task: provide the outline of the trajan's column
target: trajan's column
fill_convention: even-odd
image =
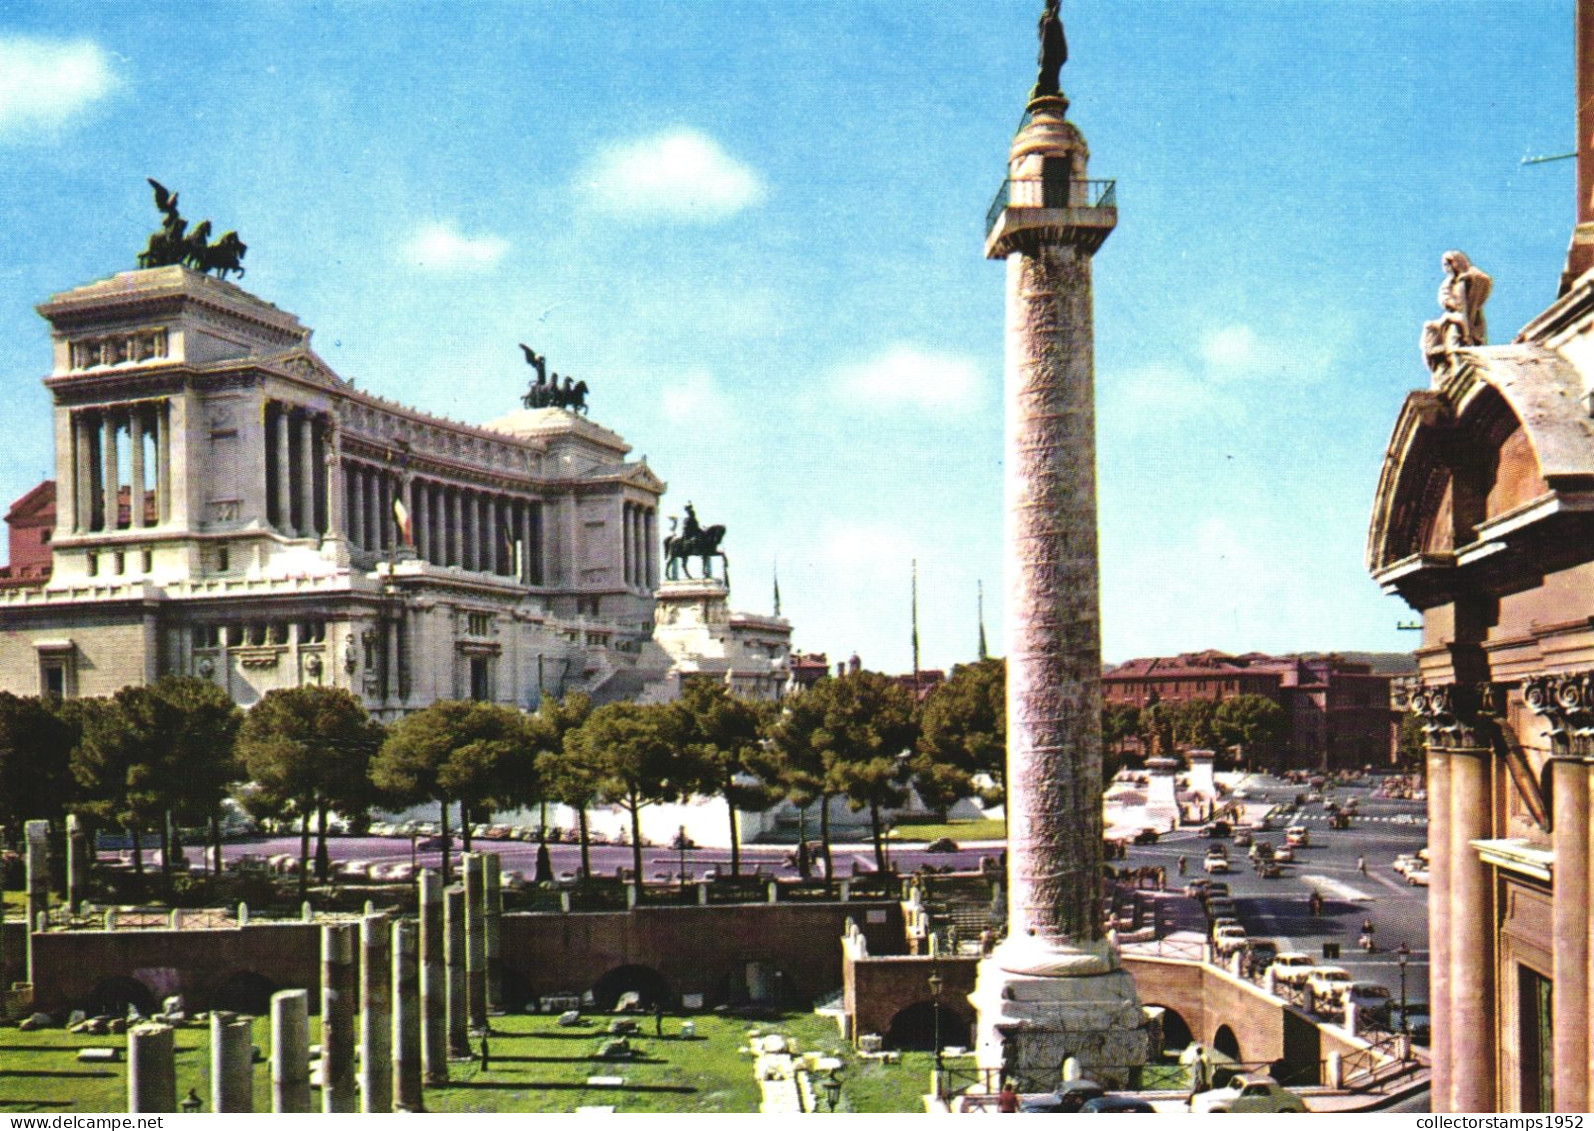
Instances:
[[[1033,1087],[1055,1087],[1065,1058],[1076,1058],[1087,1076],[1109,1085],[1123,1083],[1148,1056],[1149,1030],[1133,983],[1103,932],[1100,644],[1094,439],[1092,257],[1117,223],[1112,183],[1087,180],[1088,145],[1067,114],[1057,75],[1068,53],[1055,0],[1048,0],[1040,22],[1040,74],[1023,122],[1012,144],[1007,179],[990,214],[985,255],[1006,262],[1006,519],[1008,936],[980,966],[972,1001],[978,1012],[978,1056],[981,1067],[1001,1068]]]

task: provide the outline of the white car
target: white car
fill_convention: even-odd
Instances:
[[[1304,1112],[1308,1110],[1303,1101],[1265,1074],[1236,1075],[1227,1087],[1203,1092],[1192,1097],[1189,1110],[1193,1113],[1257,1113]]]
[[[1214,936],[1214,949],[1220,956],[1225,956],[1243,948],[1248,940],[1247,932],[1243,926],[1223,926],[1216,930]]]
[[[1292,848],[1287,844],[1276,847],[1273,853],[1272,858],[1275,863],[1288,863],[1293,862],[1295,858]]]
[[[1421,860],[1413,853],[1397,855],[1392,864],[1393,870],[1402,875],[1407,875],[1413,869],[1421,866]]]
[[[1300,984],[1315,967],[1315,960],[1309,955],[1302,952],[1281,952],[1275,958],[1272,964],[1276,981],[1282,984],[1291,985]]]
[[[1429,887],[1430,874],[1428,868],[1424,866],[1410,870],[1406,874],[1408,885]]]
[[[1347,970],[1334,966],[1318,966],[1311,970],[1305,978],[1305,985],[1310,993],[1313,1009],[1322,1012],[1337,1012],[1343,1008],[1344,1001],[1354,980]]]
[[[1231,870],[1228,858],[1223,856],[1208,855],[1204,860],[1203,867],[1208,874],[1219,873],[1227,873]]]

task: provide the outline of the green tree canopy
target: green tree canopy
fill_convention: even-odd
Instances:
[[[1243,694],[1226,699],[1219,704],[1214,716],[1220,744],[1223,748],[1239,747],[1241,764],[1249,764],[1251,759],[1258,757],[1265,759],[1274,754],[1284,739],[1288,726],[1288,718],[1282,707],[1270,698],[1252,694]]]
[[[57,700],[0,692],[0,824],[16,831],[28,820],[43,819],[58,822],[78,789],[71,772],[70,755],[78,739],[77,728],[72,725]]]
[[[327,817],[334,810],[346,816],[365,813],[376,798],[368,775],[370,763],[384,736],[383,728],[370,718],[360,700],[348,690],[311,685],[269,692],[248,711],[239,733],[238,752],[255,787],[248,801],[255,809],[282,815],[298,815],[301,827],[300,890],[307,885],[311,819],[318,821],[317,873],[324,881],[330,860],[326,847]]]
[[[640,884],[643,876],[640,810],[647,805],[675,800],[691,786],[689,767],[678,754],[682,736],[678,713],[667,704],[644,704],[616,702],[595,709],[584,723],[566,735],[566,755],[596,782],[599,795],[624,809],[630,816],[634,875]]]
[[[531,721],[531,736],[536,770],[543,794],[546,799],[569,807],[577,816],[583,879],[591,875],[588,811],[598,796],[598,782],[590,768],[565,754],[566,737],[581,726],[592,713],[593,708],[590,698],[582,692],[571,692],[561,699],[545,698]]]
[[[737,811],[764,811],[777,801],[777,795],[764,782],[774,776],[763,738],[770,713],[765,705],[734,696],[718,681],[688,680],[679,699],[672,706],[678,715],[683,753],[690,764],[693,790],[726,800],[729,813],[732,875],[739,875],[740,843]]]
[[[923,705],[918,749],[931,763],[957,770],[968,776],[984,774],[1001,790],[1005,780],[1006,758],[1006,664],[1002,658],[989,658],[973,664],[955,666],[949,679],[931,692]]]
[[[877,868],[885,870],[882,809],[902,804],[906,797],[906,784],[910,771],[905,756],[911,753],[918,734],[911,692],[896,681],[877,672],[859,671],[816,683],[802,698],[814,697],[821,720],[809,739],[822,764],[826,792],[845,796],[853,810],[869,809]]]

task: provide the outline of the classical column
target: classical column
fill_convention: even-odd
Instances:
[[[471,572],[477,568],[477,512],[474,492],[462,489],[460,501],[461,529],[461,567]]]
[[[295,462],[296,483],[301,520],[298,524],[298,534],[307,537],[316,535],[315,496],[314,483],[313,418],[306,412],[294,415],[294,426],[298,458]]]
[[[1116,207],[1046,208],[1037,190],[1050,171],[1063,168],[1082,180],[1089,154],[1082,136],[1066,116],[1068,102],[1059,94],[1033,97],[1010,152],[1004,205],[988,229],[985,253],[1006,268],[1005,445],[1005,558],[1007,578],[1007,692],[1008,934],[979,966],[976,987],[979,1065],[1023,1073],[1052,1072],[1069,1056],[1104,1085],[1123,1085],[1148,1055],[1150,1038],[1132,979],[1122,968],[1102,926],[1101,663],[1095,467],[1092,260],[1116,223]]]
[[[446,498],[443,486],[435,481],[429,484],[429,510],[431,517],[431,530],[430,541],[431,559],[436,565],[443,566],[447,564],[447,533]]]
[[[432,869],[422,869],[418,879],[419,947],[422,1040],[421,1051],[423,1078],[429,1086],[448,1083],[447,1010],[447,984],[445,958],[444,893],[440,874]]]
[[[1583,1112],[1589,1109],[1588,1082],[1590,1068],[1588,1032],[1589,1010],[1589,850],[1590,782],[1587,764],[1559,758],[1553,762],[1553,987],[1553,1014],[1554,1110],[1558,1112]]]
[[[291,410],[287,404],[278,402],[276,416],[277,423],[275,441],[277,478],[276,487],[277,513],[277,530],[291,536],[295,532],[292,517],[293,496],[292,491],[292,459],[289,433]]]
[[[391,919],[387,914],[376,913],[363,916],[360,925],[361,958],[360,1063],[359,1071],[360,1109],[363,1113],[391,1113],[393,1105],[391,1061],[393,1021],[391,1002],[392,977],[390,946]]]
[[[1450,770],[1450,876],[1451,1018],[1452,1094],[1456,1112],[1495,1112],[1495,1034],[1493,1000],[1495,962],[1490,872],[1469,842],[1491,836],[1492,808],[1489,781],[1489,751],[1483,748],[1453,751]]]
[[[444,889],[445,937],[444,941],[447,990],[447,1043],[452,1057],[470,1057],[467,978],[466,897],[463,886],[456,884]]]
[[[36,983],[34,937],[39,928],[39,918],[47,913],[49,905],[50,881],[49,822],[44,820],[31,820],[24,823],[25,849],[26,917],[26,957],[25,966],[27,981]]]
[[[128,1095],[128,1112],[132,1114],[177,1113],[174,1029],[168,1025],[145,1022],[130,1028],[127,1033],[128,1055],[127,1077]]]
[[[156,521],[158,525],[170,520],[171,494],[171,462],[169,412],[170,402],[163,400],[156,404],[154,413],[156,474],[155,479],[156,507]]]
[[[418,558],[424,561],[430,561],[430,537],[429,488],[426,482],[417,477],[411,480],[412,521],[415,538],[415,547]]]
[[[486,493],[482,492],[477,494],[477,541],[478,569],[482,572],[492,572],[494,568],[493,548],[494,540],[492,524],[491,500]]]
[[[212,1011],[210,1019],[210,1050],[211,1108],[214,1113],[249,1113],[253,1111],[253,1052],[251,1019],[223,1011]]]
[[[412,1112],[423,1111],[420,1002],[416,937],[416,924],[408,919],[393,922],[391,973],[392,982],[391,1087],[394,1110]]]
[[[464,875],[466,947],[466,988],[469,1022],[472,1031],[485,1031],[489,1028],[488,1011],[485,867],[482,854],[474,852],[462,854],[462,868]]]
[[[657,513],[655,507],[649,507],[646,516],[645,542],[646,546],[647,577],[646,586],[650,592],[658,588],[658,565],[659,543],[657,532]]]
[[[143,406],[135,404],[129,410],[130,480],[130,506],[129,525],[130,529],[139,529],[147,525],[145,517],[145,476]]]
[[[334,418],[329,417],[325,439],[327,536],[332,539],[342,540],[349,536],[349,517],[346,509],[347,493],[344,475],[344,463],[341,451],[341,433]]]
[[[356,1110],[354,1061],[356,980],[354,962],[354,929],[352,925],[326,925],[321,928],[322,942],[322,1034],[321,1077],[323,1113],[348,1113]]]
[[[271,1019],[272,1049],[270,1068],[272,1085],[272,1111],[276,1113],[307,1113],[311,1111],[311,1088],[309,1076],[308,1004],[309,992],[303,988],[276,992],[271,999]]]
[[[117,416],[113,410],[108,409],[103,412],[101,456],[103,483],[103,505],[105,513],[104,530],[113,531],[119,528],[119,462],[117,433],[118,429]]]
[[[81,818],[75,812],[66,816],[67,882],[67,903],[71,913],[76,914],[88,889],[90,862],[93,855]]]
[[[376,471],[377,481],[378,527],[380,534],[380,548],[384,551],[396,546],[398,538],[395,517],[393,511],[394,483],[391,475],[386,468]]]
[[[503,1012],[502,992],[501,929],[502,908],[501,863],[499,853],[486,853],[483,858],[484,927],[486,990],[488,1013]]]
[[[1428,901],[1430,966],[1429,985],[1431,1015],[1432,1097],[1433,1111],[1456,1112],[1451,1093],[1452,1071],[1450,1010],[1451,996],[1450,889],[1451,885],[1450,844],[1447,828],[1449,819],[1450,775],[1450,757],[1442,750],[1430,745],[1427,755],[1427,779],[1429,822],[1430,884]]]
[[[350,542],[357,548],[364,549],[365,541],[364,509],[361,472],[357,464],[345,463],[344,478],[349,502],[347,509]]]
[[[460,531],[460,511],[457,487],[447,486],[444,490],[443,502],[445,514],[444,525],[445,543],[443,564],[447,566],[457,566],[461,564],[460,551],[461,542]]]
[[[75,531],[82,533],[93,529],[92,517],[93,479],[93,426],[88,412],[77,412],[73,417],[74,446],[75,456],[74,475]]]

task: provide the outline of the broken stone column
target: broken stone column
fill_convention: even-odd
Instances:
[[[324,1113],[350,1113],[357,1110],[354,1063],[357,981],[354,960],[354,929],[352,925],[340,924],[322,926],[322,1003],[321,1064],[322,1108]]]
[[[210,1055],[211,1109],[217,1113],[249,1113],[253,1111],[253,1047],[251,1018],[238,1016],[226,1011],[212,1011],[210,1018]]]
[[[360,1110],[365,1113],[390,1113],[392,1109],[391,1075],[390,1070],[392,1021],[390,1004],[391,968],[389,937],[392,922],[386,914],[367,914],[360,923],[361,957],[360,1065],[359,1070]]]
[[[272,1055],[271,1059],[272,1111],[279,1113],[307,1113],[311,1111],[311,1088],[309,1078],[308,991],[301,989],[276,992],[271,1000]]]
[[[500,857],[498,853],[484,854],[484,924],[486,988],[487,1010],[489,1014],[503,1012],[501,973],[501,924],[502,906]]]
[[[132,1114],[177,1112],[174,1030],[168,1024],[144,1023],[128,1029],[128,1111]]]
[[[482,854],[468,853],[463,855],[466,909],[466,992],[469,1026],[474,1033],[489,1029],[487,1006],[487,961],[485,867]]]
[[[49,901],[49,867],[48,822],[40,820],[25,822],[26,856],[26,894],[27,936],[26,959],[27,981],[35,984],[33,934],[41,928],[41,916],[47,914]]]
[[[392,926],[392,1055],[391,1078],[394,1110],[416,1112],[423,1110],[419,969],[417,959],[417,925],[407,920],[398,920]]]
[[[441,875],[434,870],[424,869],[418,879],[420,988],[422,1021],[422,1062],[424,1083],[435,1086],[448,1082],[447,1009],[447,984],[444,941],[444,901]]]
[[[69,814],[66,818],[67,842],[67,902],[71,913],[77,914],[88,888],[90,863],[93,856],[86,833],[78,814]]]
[[[466,898],[464,890],[460,885],[452,885],[445,890],[445,954],[447,993],[447,1042],[450,1057],[469,1058],[470,1054],[466,978]]]

